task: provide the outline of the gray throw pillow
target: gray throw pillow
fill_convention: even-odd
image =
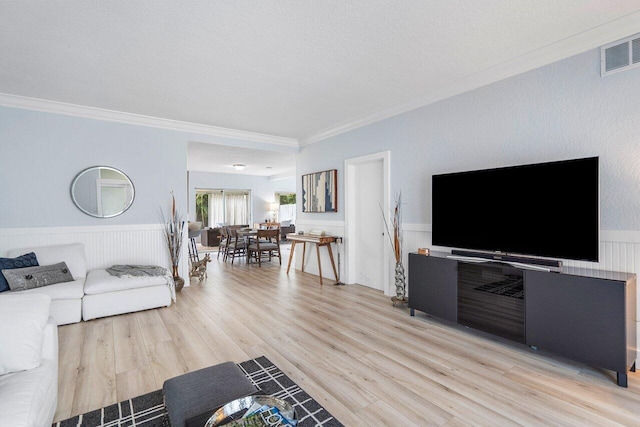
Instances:
[[[52,265],[3,270],[1,270],[8,283],[11,290],[14,291],[25,290],[44,286],[64,282],[74,281],[73,277],[66,264],[63,262]]]

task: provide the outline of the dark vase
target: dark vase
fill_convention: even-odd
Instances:
[[[178,270],[178,266],[176,265],[177,266],[173,266],[173,270],[172,274],[176,291],[179,292],[184,286],[184,279],[179,276]]]
[[[396,299],[400,300],[404,300],[406,292],[406,281],[405,270],[403,265],[401,261],[397,262],[396,261],[395,272]]]

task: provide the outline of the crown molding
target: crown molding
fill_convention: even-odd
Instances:
[[[15,95],[0,93],[0,106],[13,108],[30,110],[112,122],[157,128],[174,131],[185,132],[264,143],[295,147],[299,146],[298,139],[270,135],[213,126],[154,117],[99,108]]]
[[[268,176],[269,181],[275,181],[293,178],[295,178],[296,174],[295,170],[290,170],[292,171],[284,172],[279,174]]]
[[[443,85],[433,84],[434,89],[429,94],[362,115],[328,128],[300,140],[300,146],[304,146],[386,119],[478,88],[573,56],[629,36],[638,32],[640,17],[640,12],[635,12],[621,18],[579,33],[554,43],[526,53],[505,62],[487,68],[465,77],[451,84]]]

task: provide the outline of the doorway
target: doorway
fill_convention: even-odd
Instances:
[[[383,291],[390,296],[389,263],[390,249],[382,217],[382,211],[389,212],[390,195],[389,170],[390,151],[386,151],[369,155],[345,160],[345,226],[347,238],[345,242],[346,252],[346,282],[359,284]]]
[[[278,206],[276,221],[281,223],[281,226],[285,227],[290,225],[295,224],[297,211],[296,206],[296,192],[276,192],[275,196]]]

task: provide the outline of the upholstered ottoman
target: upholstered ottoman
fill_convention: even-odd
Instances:
[[[171,305],[172,297],[170,278],[162,276],[145,276],[119,277],[113,276],[105,270],[92,270],[88,272],[84,286],[84,296],[82,302],[82,316],[84,321],[92,319]]]
[[[185,427],[187,420],[195,417],[204,419],[200,425],[204,425],[212,413],[226,403],[239,398],[256,393],[258,390],[237,365],[232,362],[226,362],[221,364],[195,371],[166,380],[163,385],[163,396],[172,427]]]

